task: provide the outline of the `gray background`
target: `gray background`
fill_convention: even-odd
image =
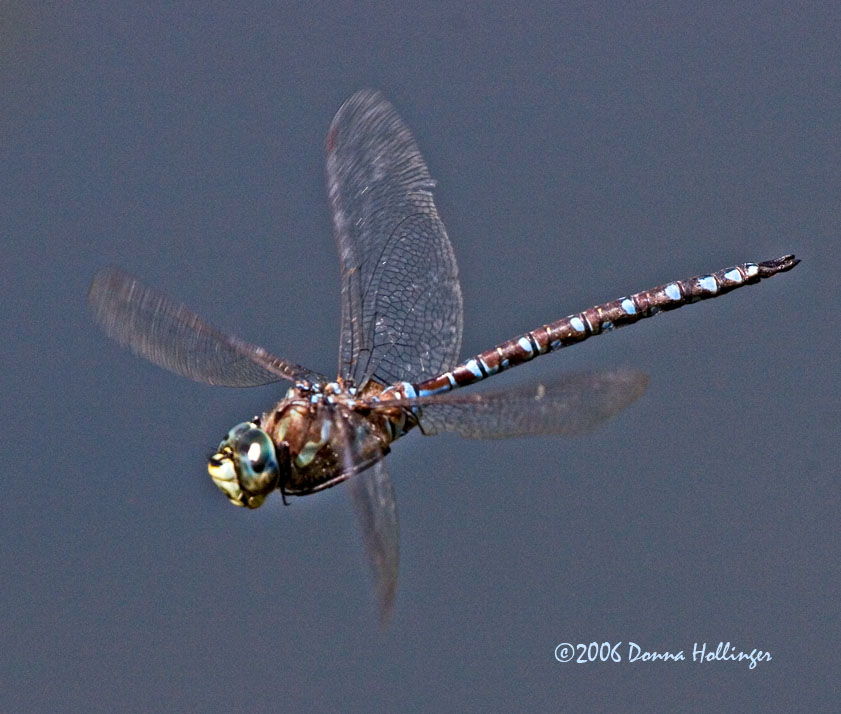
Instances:
[[[4,3],[0,7],[0,233],[0,323],[2,456],[0,711],[531,711],[820,710],[838,692],[839,248],[841,61],[839,12],[788,3],[547,5],[421,3],[416,9],[377,3],[128,3]],[[383,89],[413,129],[439,186],[437,200],[458,256],[466,303],[465,356],[572,311],[677,278],[795,251],[805,261],[794,272],[540,360],[493,381],[507,385],[572,369],[631,366],[652,374],[647,395],[604,429],[585,438],[476,442],[411,435],[388,457],[402,516],[402,573],[393,627],[378,633],[366,563],[345,488],[250,513],[230,507],[205,474],[205,460],[227,428],[269,405],[283,389],[215,390],[167,374],[110,344],[90,322],[83,302],[91,276],[103,264],[118,264],[184,301],[212,322],[320,372],[335,372],[338,323],[338,271],[323,184],[323,141],[330,119],[345,97],[364,85]],[[558,642],[634,641],[648,649],[691,652],[694,642],[729,641],[741,649],[771,650],[774,660],[751,670],[739,663],[558,664],[552,654]]]

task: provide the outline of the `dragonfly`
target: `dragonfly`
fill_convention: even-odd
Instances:
[[[628,369],[570,373],[551,379],[489,392],[460,389],[542,355],[689,303],[719,296],[793,268],[799,262],[792,254],[764,262],[743,264],[631,294],[548,323],[459,362],[463,325],[463,302],[455,254],[434,202],[435,183],[410,131],[391,104],[378,91],[362,90],[349,97],[334,117],[326,137],[327,189],[341,267],[341,319],[338,376],[333,380],[211,326],[181,304],[117,268],[104,268],[94,276],[87,299],[93,318],[108,336],[159,366],[199,382],[230,387],[248,387],[286,381],[289,385],[284,397],[260,415],[232,427],[209,460],[208,471],[216,485],[234,505],[255,509],[277,490],[285,503],[348,481],[374,578],[382,624],[388,623],[398,588],[399,528],[394,490],[384,459],[392,442],[414,429],[426,435],[452,431],[464,437],[485,439],[539,435],[576,435],[598,427],[634,402],[647,387],[647,374]]]

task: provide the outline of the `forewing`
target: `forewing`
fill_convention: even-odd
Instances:
[[[322,376],[269,354],[266,350],[225,334],[205,323],[184,306],[174,302],[158,291],[145,286],[133,277],[115,268],[106,268],[96,273],[89,291],[87,301],[94,319],[108,336],[157,365],[193,380],[214,385],[237,387],[257,386],[285,379],[292,381],[327,381]]]
[[[571,373],[555,380],[517,386],[502,390],[463,394],[453,392],[410,400],[402,400],[396,403],[420,407],[420,427],[425,434],[453,432],[469,438],[489,439],[536,435],[574,435],[593,430],[622,411],[643,394],[648,382],[648,375],[632,370]]]
[[[389,623],[397,590],[399,557],[399,528],[395,497],[390,477],[384,460],[380,460],[369,469],[353,476],[348,481],[351,495],[357,515],[366,552],[375,582],[378,599],[381,626],[386,627]]]
[[[328,191],[341,264],[342,286],[342,316],[339,373],[362,387],[370,378],[385,385],[400,381],[417,382],[445,371],[457,363],[462,333],[462,299],[454,253],[433,201],[433,182],[413,137],[390,103],[375,91],[363,90],[350,97],[335,115],[327,137],[327,171]]]

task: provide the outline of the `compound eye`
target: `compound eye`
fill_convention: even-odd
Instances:
[[[241,436],[237,447],[242,465],[247,464],[249,470],[255,475],[261,475],[268,467],[274,463],[275,453],[274,446],[266,433],[258,429],[250,429]]]

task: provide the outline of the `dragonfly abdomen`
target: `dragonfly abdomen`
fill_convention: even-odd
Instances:
[[[691,303],[720,296],[745,285],[753,283],[791,269],[799,262],[792,254],[777,259],[760,263],[746,263],[712,273],[672,282],[608,302],[569,316],[516,337],[461,363],[450,371],[416,385],[415,389],[418,396],[427,396],[474,383],[492,375],[531,360],[538,356],[582,341],[588,338]]]

